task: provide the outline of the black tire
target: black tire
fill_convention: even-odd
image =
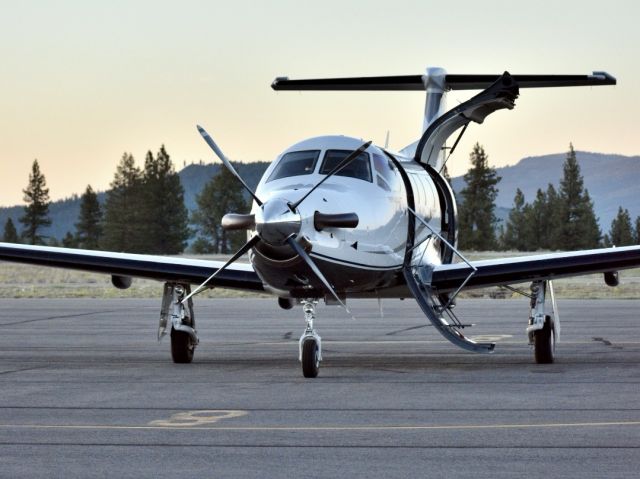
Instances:
[[[172,328],[171,333],[171,355],[174,363],[191,363],[193,359],[195,347],[190,335],[185,332],[176,330]]]
[[[534,332],[534,354],[536,363],[541,364],[550,364],[554,362],[554,336],[551,318],[547,315],[543,328]]]
[[[306,378],[314,378],[318,376],[319,370],[319,354],[317,342],[313,339],[308,339],[303,342],[302,351],[302,366],[303,376]]]

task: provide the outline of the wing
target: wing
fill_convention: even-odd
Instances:
[[[33,246],[4,243],[0,243],[0,260],[109,274],[115,275],[197,284],[201,283],[225,263],[224,262],[172,257],[99,251],[41,246]],[[235,263],[224,270],[211,282],[213,286],[255,291],[264,291],[262,282],[249,264],[241,264]]]
[[[555,279],[594,273],[601,273],[626,269],[640,267],[640,246],[625,247],[589,250],[537,255],[470,262],[477,270],[465,286],[465,289],[477,288],[526,282],[537,280]],[[464,263],[458,263],[437,266],[433,269],[431,277],[431,287],[436,290],[444,292],[457,289],[469,275],[471,268]]]

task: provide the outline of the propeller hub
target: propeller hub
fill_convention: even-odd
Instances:
[[[299,234],[301,227],[301,218],[298,212],[291,209],[288,201],[282,198],[275,198],[267,201],[258,209],[255,215],[255,223],[257,232],[262,240],[272,245],[282,245],[286,243],[287,238],[294,234]]]

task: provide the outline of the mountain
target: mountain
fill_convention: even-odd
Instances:
[[[631,157],[619,155],[584,152],[576,152],[585,185],[594,202],[595,210],[603,233],[607,233],[620,205],[627,208],[633,220],[640,215],[640,156]],[[524,158],[515,165],[497,169],[497,174],[503,178],[498,185],[499,193],[496,203],[496,215],[504,221],[508,216],[517,187],[523,191],[528,202],[534,200],[537,188],[546,190],[548,183],[553,183],[556,189],[562,176],[562,168],[566,153],[560,153],[541,156]],[[185,192],[185,204],[190,211],[196,207],[195,198],[209,179],[216,174],[221,165],[215,164],[193,164],[187,166],[178,173]],[[75,223],[78,219],[80,199],[75,195],[70,198],[54,202],[50,207],[50,213],[53,223],[45,234],[61,239],[69,231],[75,231]],[[255,188],[269,163],[265,162],[241,163],[233,163],[238,172],[251,188]],[[17,219],[23,214],[23,206],[0,207],[0,235],[8,217],[12,218],[18,230],[22,229]],[[463,177],[452,178],[452,186],[458,194],[464,186]],[[104,203],[105,193],[99,193],[99,200]]]
[[[640,156],[628,156],[577,151],[576,155],[585,184],[594,203],[594,209],[603,234],[609,231],[611,223],[617,213],[619,205],[628,209],[633,220],[640,215]],[[499,193],[495,203],[498,209],[504,208],[509,209],[513,207],[513,201],[517,187],[522,190],[528,203],[535,199],[537,189],[546,190],[550,182],[558,189],[563,173],[563,164],[567,153],[559,153],[541,156],[524,158],[515,165],[495,169],[502,179],[498,185]],[[452,186],[457,194],[464,188],[463,176],[452,178]],[[498,212],[497,216],[503,216]]]

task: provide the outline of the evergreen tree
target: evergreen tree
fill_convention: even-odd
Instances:
[[[19,240],[16,228],[11,218],[8,218],[4,226],[3,242],[10,243],[19,243]]]
[[[49,190],[46,186],[45,176],[41,173],[37,158],[33,163],[31,172],[29,176],[29,182],[26,189],[23,190],[26,205],[24,209],[25,213],[19,220],[24,226],[22,233],[22,238],[29,244],[44,244],[43,237],[40,233],[41,228],[46,227],[51,225],[51,221],[48,216],[49,208]]]
[[[529,227],[528,233],[527,244],[528,250],[533,251],[541,249],[547,249],[549,244],[548,237],[548,210],[547,195],[539,188],[536,193],[536,197],[527,211],[526,220]]]
[[[198,207],[193,213],[191,220],[197,227],[199,237],[194,244],[203,253],[226,253],[235,252],[246,240],[246,233],[241,231],[227,232],[220,227],[222,217],[227,213],[245,213],[250,208],[244,198],[242,187],[235,177],[225,168],[221,168],[218,173],[205,186],[196,199]]]
[[[559,211],[559,241],[558,248],[573,250],[594,248],[598,247],[601,235],[593,208],[593,204],[588,193],[585,189],[573,145],[571,144],[563,168],[563,177],[561,181],[559,195],[560,206]]]
[[[143,201],[142,208],[145,213],[145,252],[152,254],[177,254],[183,251],[189,236],[188,223],[188,212],[184,204],[184,191],[169,155],[163,144],[154,159],[151,152],[147,152],[143,175]]]
[[[540,224],[541,230],[541,235],[539,240],[540,248],[544,249],[557,250],[562,248],[560,237],[561,231],[561,200],[554,186],[550,183],[545,194],[545,198],[546,202],[541,212],[542,220]]]
[[[635,244],[640,244],[640,216],[638,216],[635,221]]]
[[[609,244],[605,244],[605,246],[628,246],[634,244],[634,237],[631,219],[628,210],[621,207],[619,207],[617,215],[612,222],[611,225],[607,240]]]
[[[495,231],[498,221],[494,214],[495,206],[495,201],[498,191],[496,187],[501,178],[496,175],[496,170],[488,166],[488,158],[482,146],[476,143],[470,155],[471,167],[464,176],[465,188],[461,191],[462,203],[459,208],[459,232],[460,248],[470,250],[491,250],[496,248],[497,244]]]
[[[99,249],[99,242],[102,232],[102,211],[96,194],[89,184],[81,198],[79,221],[75,224],[76,230],[77,246],[84,249]]]
[[[144,232],[143,214],[141,210],[142,194],[142,177],[140,169],[135,166],[135,161],[132,155],[125,153],[117,167],[114,179],[111,184],[111,190],[107,192],[104,215],[103,234],[101,241],[101,248],[112,251],[131,252],[144,252],[143,236]]]
[[[510,211],[503,239],[504,248],[509,250],[528,251],[530,248],[530,227],[529,222],[531,218],[531,206],[525,203],[525,196],[518,187],[514,200],[514,208]]]
[[[66,248],[77,248],[78,246],[78,238],[75,236],[69,231],[68,230],[66,234],[62,240],[62,246]]]

